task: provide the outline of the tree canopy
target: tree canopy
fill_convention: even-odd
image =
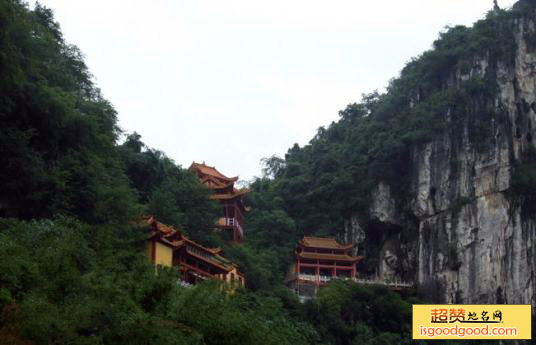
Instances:
[[[118,126],[116,111],[96,87],[78,48],[66,42],[51,10],[37,3],[32,10],[21,0],[0,0],[0,205],[0,340],[10,344],[62,344],[85,345],[154,344],[360,344],[373,345],[414,344],[409,334],[411,303],[419,303],[412,292],[400,295],[382,287],[365,287],[352,283],[335,283],[321,290],[317,299],[301,305],[284,284],[297,239],[308,234],[336,236],[350,214],[357,212],[366,217],[371,189],[380,181],[390,184],[394,192],[403,196],[408,187],[406,163],[412,146],[423,144],[444,128],[447,112],[451,120],[449,131],[454,138],[462,125],[468,125],[475,150],[493,143],[485,134],[492,118],[500,122],[504,117],[500,110],[489,105],[496,91],[492,76],[472,76],[454,88],[448,81],[453,72],[468,73],[474,58],[486,54],[489,58],[510,63],[514,49],[513,26],[517,18],[534,14],[534,0],[521,1],[512,11],[496,9],[472,27],[454,26],[444,31],[431,49],[406,65],[399,78],[393,79],[385,93],[373,92],[342,110],[338,121],[320,129],[308,145],[291,147],[285,156],[265,159],[264,176],[253,181],[246,202],[252,208],[246,218],[246,243],[232,246],[212,231],[219,209],[195,175],[156,149],[146,146],[138,133],[124,134]],[[203,245],[223,248],[224,255],[239,265],[246,277],[247,286],[234,294],[222,293],[222,287],[208,284],[189,289],[177,285],[173,269],[155,270],[143,254],[144,236],[129,222],[149,213],[178,228]],[[523,191],[520,199],[533,202],[536,178],[534,154],[530,153],[514,168],[513,191]],[[536,47],[536,35],[528,36],[527,41]]]

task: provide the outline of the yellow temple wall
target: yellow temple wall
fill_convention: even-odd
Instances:
[[[225,275],[223,280],[228,283],[232,283],[232,274],[234,274],[234,284],[236,284],[236,286],[242,286],[242,288],[245,284],[244,278],[239,275],[237,269],[235,268]]]
[[[155,245],[155,249],[154,264],[157,265],[161,265],[167,267],[172,267],[172,262],[173,252],[171,248],[160,243],[156,241]],[[153,242],[151,241],[147,243],[146,251],[149,258],[152,259],[152,250]]]

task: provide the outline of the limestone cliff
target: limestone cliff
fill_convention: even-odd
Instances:
[[[441,297],[445,302],[468,303],[536,303],[536,214],[529,213],[511,192],[512,171],[531,147],[536,147],[536,72],[536,50],[528,38],[535,33],[536,16],[526,16],[515,20],[515,51],[508,60],[496,59],[483,51],[471,61],[471,67],[465,70],[456,69],[444,82],[452,87],[478,75],[496,83],[497,91],[490,105],[496,110],[484,127],[485,144],[481,146],[473,136],[468,120],[454,131],[449,125],[451,119],[448,111],[444,114],[445,130],[429,142],[413,146],[407,167],[410,178],[410,192],[402,198],[391,190],[397,187],[381,181],[371,194],[369,214],[366,219],[357,215],[347,220],[344,238],[359,244],[362,251],[371,240],[377,245],[376,273],[385,278],[397,278],[412,280],[422,286],[441,286]]]

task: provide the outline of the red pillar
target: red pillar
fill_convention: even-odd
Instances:
[[[334,265],[333,272],[332,276],[335,277],[337,276],[337,261],[334,261]]]
[[[317,260],[316,271],[316,275],[317,283],[319,286],[320,282],[320,271],[319,260]]]
[[[233,203],[234,209],[234,216],[236,223],[238,220],[238,218],[239,210],[236,202]]]

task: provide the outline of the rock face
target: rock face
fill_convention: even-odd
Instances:
[[[490,142],[483,150],[475,146],[467,124],[456,137],[448,129],[429,143],[412,148],[411,160],[407,167],[411,177],[410,195],[403,200],[393,194],[389,185],[380,182],[372,194],[368,220],[364,221],[355,216],[346,222],[345,239],[363,245],[375,233],[378,238],[379,256],[376,273],[386,278],[410,279],[422,286],[433,283],[441,285],[441,297],[445,302],[466,303],[531,303],[536,306],[536,215],[528,214],[508,196],[513,166],[531,146],[536,147],[536,49],[530,49],[524,35],[535,30],[534,20],[517,19],[515,36],[517,47],[513,64],[494,61],[486,56],[475,58],[469,72],[457,71],[447,83],[454,85],[477,75],[493,75],[499,88],[494,107],[504,114],[504,119],[493,118],[486,130]],[[412,228],[415,236],[404,236],[402,229]],[[450,122],[449,114],[445,114],[445,122]]]

